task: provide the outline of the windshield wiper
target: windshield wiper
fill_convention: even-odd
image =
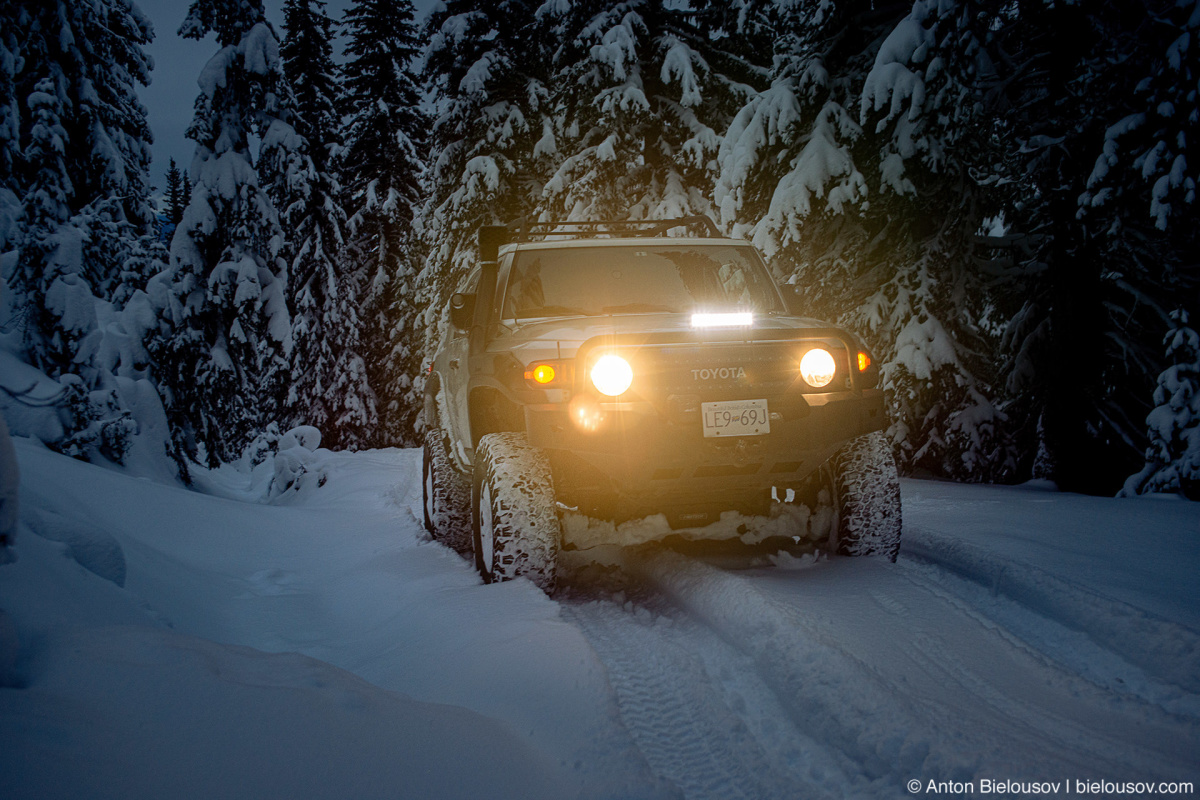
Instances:
[[[609,306],[601,308],[601,313],[605,314],[624,313],[646,313],[661,312],[676,313],[676,309],[671,307],[645,303],[633,303],[617,306]]]
[[[582,308],[563,306],[545,306],[540,308],[530,309],[521,311],[516,315],[518,319],[534,318],[539,317],[570,316],[590,316],[595,314]]]

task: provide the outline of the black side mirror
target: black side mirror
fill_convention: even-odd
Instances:
[[[450,321],[457,330],[467,330],[472,326],[476,301],[476,295],[457,292],[452,295],[450,302]]]

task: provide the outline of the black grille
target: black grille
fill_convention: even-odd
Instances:
[[[641,393],[658,397],[679,396],[698,396],[706,400],[776,397],[790,391],[811,391],[799,377],[799,358],[814,342],[795,341],[779,342],[758,341],[754,342],[687,344],[649,346],[638,349],[638,374]],[[826,390],[843,389],[848,368],[844,348],[820,342],[833,353],[839,373]]]

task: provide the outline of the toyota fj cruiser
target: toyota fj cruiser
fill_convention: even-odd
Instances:
[[[791,287],[777,286],[756,250],[747,241],[724,238],[706,216],[663,221],[539,223],[521,228],[487,226],[479,231],[479,262],[450,300],[449,333],[431,364],[426,387],[423,480],[424,522],[431,535],[473,558],[487,583],[524,575],[547,591],[554,589],[558,551],[606,542],[625,543],[671,534],[791,547],[818,542],[841,554],[897,556],[901,532],[899,485],[892,453],[882,433],[886,421],[877,363],[855,335],[805,316]]]

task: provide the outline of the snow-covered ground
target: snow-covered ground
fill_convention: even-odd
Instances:
[[[905,542],[899,561],[779,557],[770,565],[719,566],[676,552],[644,549],[573,560],[567,584],[551,599],[524,580],[484,587],[467,561],[426,538],[419,523],[419,450],[312,455],[298,487],[266,503],[263,479],[228,470],[199,476],[203,492],[186,490],[159,476],[84,464],[16,439],[21,475],[19,561],[0,569],[0,797],[748,798],[902,797],[972,793],[1011,796],[1039,781],[1062,794],[1108,780],[1113,791],[1138,782],[1200,782],[1200,505],[1172,499],[1107,500],[1062,494],[1039,487],[995,488],[905,481]]]

